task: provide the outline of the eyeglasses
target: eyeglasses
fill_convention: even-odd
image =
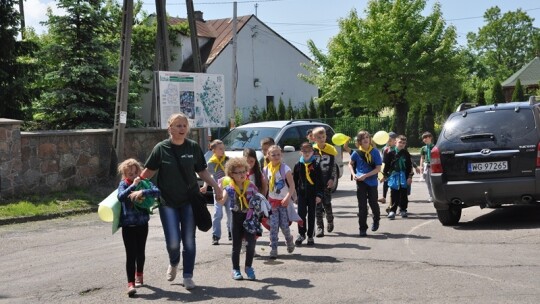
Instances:
[[[310,153],[314,151],[310,149],[311,150],[301,150],[302,153]]]
[[[244,175],[248,172],[244,171],[238,171],[236,172],[230,172],[233,174],[240,175]]]

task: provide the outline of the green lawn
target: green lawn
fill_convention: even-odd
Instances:
[[[104,197],[100,195],[89,192],[91,191],[77,190],[70,190],[66,191],[44,195],[34,195],[11,200],[1,201],[0,204],[0,218],[11,218],[46,215],[51,214],[68,212],[87,209],[96,206]]]

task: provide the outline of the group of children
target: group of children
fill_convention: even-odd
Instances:
[[[244,150],[243,157],[229,158],[225,155],[225,147],[222,141],[216,139],[209,145],[213,153],[207,164],[209,171],[222,188],[223,199],[214,201],[212,244],[218,246],[221,236],[221,221],[226,213],[228,238],[232,243],[232,279],[239,280],[244,278],[240,269],[240,252],[245,247],[245,263],[244,272],[248,280],[256,280],[253,264],[256,239],[261,233],[260,227],[251,227],[265,221],[261,217],[266,214],[270,232],[270,259],[276,259],[278,255],[278,233],[280,228],[285,238],[287,252],[291,253],[305,241],[309,247],[315,244],[314,237],[324,237],[324,217],[328,233],[334,231],[334,219],[331,200],[332,189],[337,175],[335,161],[337,151],[333,145],[326,143],[326,131],[322,126],[308,131],[307,141],[301,144],[299,160],[292,169],[282,161],[282,150],[270,137],[261,140],[262,161],[258,161],[256,151],[248,148]],[[408,198],[413,172],[413,163],[406,147],[407,140],[405,136],[392,134],[382,153],[374,146],[368,131],[360,131],[356,138],[357,150],[351,151],[349,167],[357,186],[359,235],[363,237],[367,236],[368,204],[373,214],[372,232],[379,230],[380,210],[378,203],[378,174],[382,172],[382,181],[389,188],[392,203],[388,211],[388,218],[394,220],[398,206],[401,217],[407,217]],[[148,210],[138,209],[136,202],[144,197],[159,197],[160,191],[151,183],[144,189],[138,188],[142,166],[137,160],[129,159],[120,164],[118,170],[122,177],[117,194],[122,205],[122,211],[120,224],[126,250],[126,268],[128,280],[128,294],[133,295],[136,291],[134,287],[143,284],[144,251],[148,229]],[[428,131],[422,135],[425,145],[421,151],[420,166],[427,168],[424,172],[428,181],[432,135]],[[295,241],[288,226],[292,221],[298,221],[298,234]],[[379,202],[385,203],[386,189],[383,189],[383,198]],[[201,192],[206,191],[206,184],[201,187]],[[292,205],[297,202],[297,211]]]

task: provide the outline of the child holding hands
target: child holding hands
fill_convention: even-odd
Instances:
[[[127,294],[132,297],[136,292],[135,288],[143,285],[143,273],[145,261],[145,249],[148,232],[149,213],[147,208],[138,207],[145,197],[152,197],[157,198],[160,194],[160,190],[148,180],[146,184],[151,187],[148,189],[139,189],[142,180],[139,176],[142,171],[142,164],[135,159],[131,158],[124,161],[118,166],[118,172],[122,177],[118,187],[118,199],[121,203],[121,209],[119,225],[122,227],[122,236],[125,248],[126,256],[126,264],[125,264],[128,282],[128,287]]]
[[[235,280],[242,280],[243,277],[240,271],[240,255],[243,238],[247,241],[245,263],[245,272],[249,280],[255,280],[256,278],[254,270],[252,266],[255,250],[255,234],[248,233],[244,227],[244,222],[246,219],[249,208],[249,202],[254,195],[258,192],[257,188],[247,177],[249,166],[247,162],[244,158],[231,158],[227,163],[225,169],[226,174],[231,178],[230,183],[224,187],[223,194],[223,199],[219,202],[232,211],[232,223],[231,227],[232,235],[232,265],[233,263],[232,278]]]

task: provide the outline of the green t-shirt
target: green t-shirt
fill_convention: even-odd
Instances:
[[[161,204],[165,206],[178,207],[189,202],[188,186],[197,184],[196,172],[200,172],[206,169],[207,165],[202,151],[199,145],[193,140],[186,139],[182,145],[173,145],[169,138],[155,145],[144,166],[151,170],[157,170],[157,186],[160,190],[162,199]],[[189,181],[186,183],[179,168],[181,166],[185,171]],[[175,151],[180,162],[180,166],[179,165],[173,151]]]
[[[434,146],[433,144],[428,144],[421,147],[420,153],[424,158],[424,163],[429,164],[430,164],[431,160],[431,151]]]

